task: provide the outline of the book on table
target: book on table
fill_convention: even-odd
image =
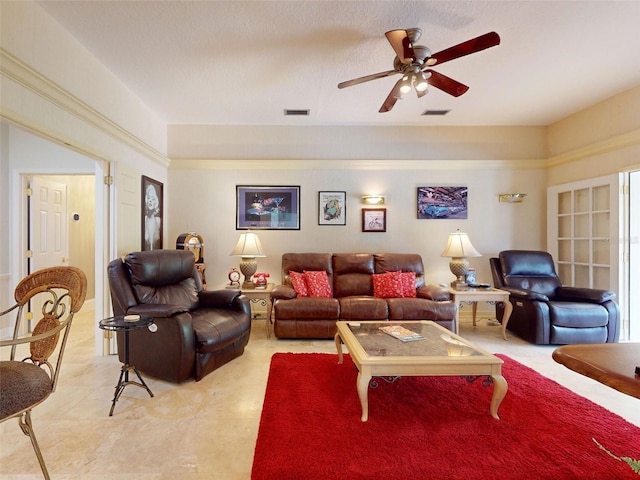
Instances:
[[[404,342],[408,342],[422,340],[425,338],[423,336],[404,327],[397,325],[387,326],[379,327],[379,329],[385,333],[394,337]]]

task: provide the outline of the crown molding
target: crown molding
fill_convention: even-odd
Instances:
[[[450,170],[487,169],[535,169],[546,168],[545,159],[533,160],[399,160],[395,159],[381,160],[359,160],[349,159],[331,160],[319,159],[275,160],[243,159],[229,160],[207,159],[172,159],[169,168],[171,170],[260,170],[268,166],[269,170],[409,170]]]
[[[635,145],[640,143],[640,128],[632,131],[619,135],[579,148],[548,158],[546,162],[546,167],[553,167],[581,160],[582,159],[599,155],[624,148]]]
[[[40,96],[49,102],[142,154],[167,168],[170,162],[169,158],[120,126],[37,71],[0,46],[0,74],[4,75],[30,91]],[[51,131],[44,131],[42,126],[25,118],[17,116],[3,110],[2,115],[28,128],[49,138],[55,138]]]

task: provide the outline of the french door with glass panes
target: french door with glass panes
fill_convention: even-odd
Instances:
[[[626,311],[623,275],[623,257],[621,253],[621,242],[624,225],[623,218],[624,205],[623,198],[623,174],[615,174],[603,177],[549,187],[547,193],[548,216],[547,221],[547,248],[556,262],[559,277],[564,285],[602,289],[615,291],[622,312]],[[628,323],[625,327],[623,314],[623,335],[628,335]]]

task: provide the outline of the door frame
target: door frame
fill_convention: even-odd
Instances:
[[[98,327],[98,321],[110,315],[110,303],[108,297],[108,289],[105,282],[106,276],[106,266],[111,255],[111,250],[113,243],[110,233],[113,229],[110,228],[111,217],[109,213],[110,207],[111,186],[103,180],[109,175],[110,162],[89,157],[84,154],[88,161],[93,162],[92,168],[67,168],[63,167],[51,168],[17,168],[13,170],[11,181],[12,191],[10,196],[16,208],[11,210],[15,213],[10,221],[12,231],[18,233],[11,237],[10,251],[16,252],[12,260],[12,271],[16,272],[17,278],[24,278],[27,273],[27,263],[24,254],[28,246],[27,221],[28,204],[25,192],[27,185],[27,177],[36,176],[59,175],[93,175],[96,183],[95,194],[95,235],[94,239],[95,259],[94,338],[95,351],[97,355],[104,355],[109,353],[105,348],[102,332]]]

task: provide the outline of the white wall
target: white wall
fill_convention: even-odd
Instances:
[[[549,185],[557,185],[640,168],[640,85],[581,111],[548,127],[549,161]]]
[[[204,236],[207,277],[210,288],[222,285],[227,279],[227,270],[238,265],[240,259],[229,256],[241,232],[235,229],[236,185],[296,185],[301,187],[301,229],[297,231],[262,230],[258,232],[268,257],[258,259],[258,271],[270,272],[273,280],[280,281],[281,254],[288,252],[408,252],[421,254],[425,265],[427,283],[449,282],[454,279],[448,268],[449,259],[440,257],[450,232],[459,229],[468,233],[474,245],[483,257],[471,259],[470,263],[478,269],[478,281],[491,282],[488,258],[501,250],[511,248],[538,249],[544,247],[546,210],[545,204],[546,174],[544,168],[511,169],[508,162],[491,166],[463,162],[457,167],[455,162],[404,162],[405,168],[395,170],[388,162],[385,169],[367,170],[348,167],[348,162],[340,162],[341,168],[331,169],[323,162],[309,163],[304,170],[293,166],[287,170],[282,164],[276,169],[270,168],[269,161],[264,161],[262,169],[242,170],[242,162],[237,162],[238,169],[215,169],[215,162],[206,162],[209,168],[169,170],[170,199],[168,236],[165,240],[165,248],[175,248],[176,239],[181,233],[196,232]],[[467,186],[469,190],[468,220],[417,220],[416,187],[429,185],[450,186]],[[347,226],[318,226],[318,191],[337,190],[347,192]],[[367,193],[381,193],[386,195],[387,233],[361,233],[361,196]],[[520,192],[528,194],[523,204],[498,203],[498,193]]]

